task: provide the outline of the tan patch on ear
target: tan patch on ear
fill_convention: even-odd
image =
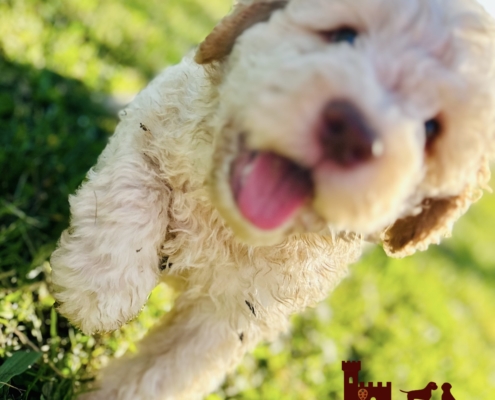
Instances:
[[[450,236],[454,222],[467,211],[470,205],[481,197],[481,190],[468,186],[461,195],[446,198],[432,199],[425,199],[421,205],[422,210],[418,215],[406,217],[398,220],[383,232],[381,238],[385,252],[390,256],[395,257],[402,257],[410,255],[419,250],[426,250],[430,244],[438,244],[442,238]]]
[[[428,199],[424,200],[421,206],[423,211],[416,216],[412,216],[397,220],[393,225],[386,230],[383,241],[384,248],[389,255],[401,256],[413,252],[422,243],[424,243],[431,234],[447,224],[450,219],[453,212],[458,208],[457,203],[458,197],[452,197],[441,199]]]
[[[274,11],[285,7],[287,0],[283,1],[259,2],[246,6],[240,5],[235,9],[233,13],[224,18],[213,30],[199,46],[194,60],[199,64],[207,64],[221,60],[231,52],[237,38],[247,29],[259,22],[267,21]]]
[[[489,186],[490,174],[489,162],[487,157],[482,157],[475,179],[465,187],[461,194],[447,198],[425,199],[421,205],[422,210],[418,215],[406,217],[398,220],[384,231],[380,236],[385,252],[391,257],[402,257],[410,255],[419,250],[426,250],[430,244],[438,244],[442,238],[450,236],[454,222],[466,212],[471,204],[479,200],[484,190],[492,192]]]

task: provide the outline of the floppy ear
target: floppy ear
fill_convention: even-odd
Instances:
[[[426,250],[430,244],[438,244],[442,238],[450,236],[454,222],[467,211],[470,205],[481,197],[481,190],[470,187],[465,189],[463,193],[458,196],[443,198],[433,198],[425,199],[421,205],[421,212],[416,215],[403,218],[398,220],[384,231],[381,238],[385,252],[390,256],[395,257],[402,257],[410,255],[419,250]]]
[[[288,0],[278,0],[255,2],[249,5],[243,4],[238,4],[232,13],[221,20],[220,22],[199,46],[194,60],[199,64],[208,64],[216,61],[220,61],[230,53],[238,36],[240,36],[244,31],[257,23],[268,20],[272,13],[278,9],[284,8]]]
[[[429,198],[424,200],[420,206],[421,210],[419,214],[399,219],[382,233],[380,238],[387,255],[394,257],[402,257],[410,255],[419,250],[426,250],[430,244],[438,244],[442,238],[450,236],[454,222],[466,212],[471,204],[477,201],[482,196],[483,190],[492,191],[489,185],[490,177],[490,171],[488,157],[483,157],[480,161],[479,169],[473,178],[459,195],[442,198]]]

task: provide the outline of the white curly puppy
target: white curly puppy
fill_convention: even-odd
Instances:
[[[172,313],[141,344],[139,354],[118,360],[104,372],[99,391],[89,395],[95,399],[196,399],[216,388],[244,354],[262,339],[271,339],[287,327],[288,316],[324,299],[359,255],[363,238],[382,242],[388,254],[399,257],[421,250],[450,232],[453,222],[477,199],[489,180],[488,160],[493,151],[495,30],[493,21],[474,0],[279,0],[275,1],[241,1],[198,48],[197,53],[163,72],[122,113],[117,130],[80,189],[70,198],[72,219],[51,259],[55,295],[62,313],[85,332],[114,330],[138,313],[159,279],[172,280],[183,290]]]

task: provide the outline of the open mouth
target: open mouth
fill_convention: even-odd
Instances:
[[[315,129],[305,137],[318,151],[306,158],[313,167],[305,168],[293,161],[272,151],[254,151],[246,147],[244,134],[239,135],[239,152],[230,166],[230,185],[236,205],[242,216],[256,227],[263,230],[273,230],[286,225],[309,201],[313,202],[314,211],[321,215],[327,221],[334,221],[336,216],[331,204],[335,205],[339,201],[334,192],[335,187],[342,196],[352,182],[360,182],[358,178],[360,172],[372,169],[376,162],[383,154],[383,145],[378,135],[359,109],[352,102],[337,99],[328,102],[324,106]],[[342,200],[338,207],[347,208],[346,200]],[[365,182],[358,185],[365,187]],[[334,202],[327,202],[332,198]]]
[[[252,151],[244,148],[231,165],[230,178],[230,183],[234,199],[241,214],[256,227],[263,230],[273,230],[285,224],[300,210],[313,195],[313,185],[310,172],[284,157],[268,152]]]

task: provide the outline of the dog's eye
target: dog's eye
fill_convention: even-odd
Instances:
[[[354,44],[358,34],[356,30],[352,28],[345,27],[336,30],[319,32],[324,38],[327,42],[332,43],[340,43],[345,42],[350,44]]]
[[[435,140],[440,134],[442,130],[442,126],[438,118],[434,118],[425,122],[425,128],[426,146],[427,150],[431,147]]]

